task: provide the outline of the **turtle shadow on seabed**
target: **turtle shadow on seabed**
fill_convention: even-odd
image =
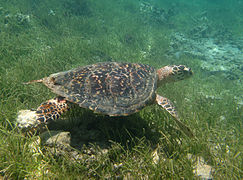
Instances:
[[[134,147],[139,140],[143,139],[147,145],[148,144],[154,149],[159,142],[162,143],[164,148],[163,151],[169,156],[174,153],[174,146],[179,146],[178,145],[178,137],[181,135],[180,132],[164,122],[161,123],[167,127],[160,130],[156,123],[151,123],[149,119],[141,117],[139,113],[136,113],[128,116],[110,117],[109,116],[96,114],[89,110],[80,108],[75,104],[76,108],[72,107],[70,111],[62,118],[56,121],[51,121],[47,128],[51,131],[64,131],[70,133],[70,146],[75,149],[82,152],[84,147],[89,149],[93,147],[94,145],[98,147],[102,150],[106,149],[110,149],[113,143],[117,143],[121,145],[124,149],[129,149]],[[167,139],[162,137],[161,131],[165,130],[170,133],[174,134],[170,136],[170,142],[173,142],[173,146],[169,145],[167,141],[161,139]]]

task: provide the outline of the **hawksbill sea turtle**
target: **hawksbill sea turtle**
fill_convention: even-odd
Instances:
[[[157,104],[170,113],[174,117],[175,121],[183,133],[190,137],[193,137],[193,133],[185,124],[180,121],[178,114],[174,106],[170,100],[157,94],[155,89],[168,82],[173,82],[191,77],[193,73],[191,69],[183,65],[171,65],[163,67],[157,70],[149,65],[134,63],[104,62],[76,68],[66,71],[56,73],[38,80],[33,80],[26,83],[27,84],[37,82],[41,82],[58,95],[56,98],[46,101],[39,106],[35,112],[38,124],[46,125],[49,121],[56,120],[66,111],[69,109],[70,103],[75,103],[83,108],[87,108],[97,113],[113,116],[126,116],[137,112],[148,105]]]

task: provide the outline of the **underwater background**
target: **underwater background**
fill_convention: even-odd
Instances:
[[[216,179],[242,179],[243,121],[243,0],[174,0],[170,1],[160,0],[141,1],[136,0],[52,0],[0,0],[0,179],[145,179],[191,179],[195,178]],[[57,72],[64,71],[77,67],[105,61],[140,63],[148,64],[156,68],[174,64],[184,64],[192,68],[194,75],[190,79],[174,83],[158,88],[158,93],[172,100],[176,106],[183,122],[191,128],[195,137],[191,139],[185,136],[174,128],[174,121],[168,114],[155,105],[147,107],[138,113],[127,117],[117,117],[113,118],[95,114],[87,110],[76,107],[72,108],[61,120],[50,124],[49,130],[57,132],[64,132],[65,140],[61,140],[59,145],[54,145],[38,135],[30,136],[23,135],[16,126],[16,119],[20,110],[27,109],[35,109],[43,102],[56,96],[49,89],[40,84],[28,85],[22,83],[41,78]]]

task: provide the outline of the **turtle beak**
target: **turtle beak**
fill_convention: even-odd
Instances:
[[[189,69],[188,72],[189,70],[189,75],[193,75],[194,74],[192,70],[191,69],[190,67]]]
[[[188,76],[192,76],[194,74],[192,70],[190,69],[192,68],[187,68],[187,67],[183,70],[187,72]]]

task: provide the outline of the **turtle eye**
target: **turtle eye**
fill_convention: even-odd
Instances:
[[[179,67],[180,70],[184,70],[185,68],[185,66],[181,65]]]

